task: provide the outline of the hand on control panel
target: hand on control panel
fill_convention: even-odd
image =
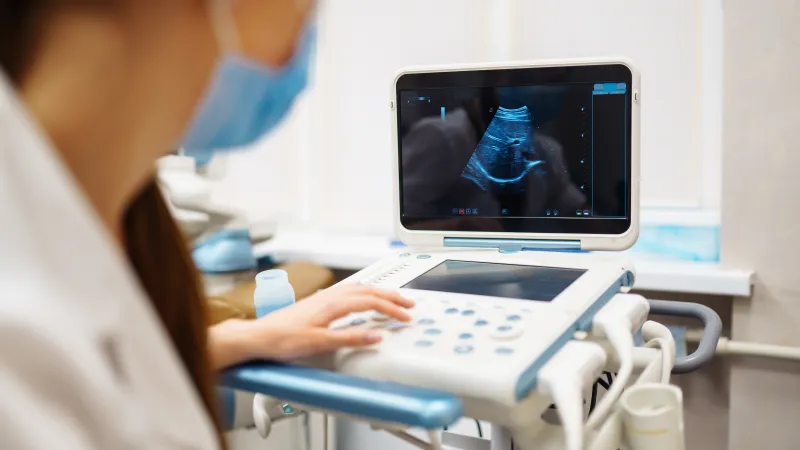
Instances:
[[[295,304],[271,313],[255,321],[238,321],[219,325],[229,327],[227,336],[238,336],[239,346],[242,350],[241,360],[262,359],[287,361],[330,352],[342,347],[361,347],[375,344],[383,338],[378,331],[355,327],[346,329],[328,329],[331,322],[353,313],[365,311],[375,311],[397,320],[405,322],[410,321],[411,317],[405,309],[414,307],[414,302],[401,296],[395,292],[357,284],[343,284],[321,291]]]

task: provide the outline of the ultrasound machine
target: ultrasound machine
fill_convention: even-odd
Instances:
[[[618,252],[635,244],[638,233],[640,75],[629,61],[618,59],[530,62],[514,64],[412,68],[401,72],[394,78],[389,105],[392,127],[395,231],[406,247],[344,280],[396,291],[416,302],[410,322],[399,322],[375,312],[356,313],[332,323],[333,327],[365,327],[382,331],[384,340],[368,348],[345,348],[331,355],[287,364],[254,362],[224,372],[221,383],[233,388],[258,392],[298,410],[316,411],[366,422],[421,448],[444,449],[684,449],[681,391],[668,383],[670,373],[693,370],[711,357],[720,319],[701,305],[649,301],[628,291],[635,285],[635,267]],[[709,334],[696,353],[676,361],[674,340],[664,326],[646,319],[651,312],[699,317],[706,325]],[[443,430],[463,416],[492,423],[492,440],[461,436]],[[610,372],[608,390],[595,399],[597,378]],[[272,409],[266,420],[281,420],[283,409]]]

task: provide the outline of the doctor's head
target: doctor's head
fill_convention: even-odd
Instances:
[[[19,87],[35,112],[38,107],[53,114],[52,104],[67,91],[83,101],[74,103],[77,118],[93,108],[115,113],[119,123],[112,125],[139,129],[137,140],[151,142],[162,153],[186,143],[191,150],[210,151],[209,147],[221,148],[247,145],[274,127],[290,107],[293,99],[304,86],[310,50],[315,38],[311,18],[316,0],[0,0],[0,67]],[[57,86],[46,84],[56,72],[61,79]]]

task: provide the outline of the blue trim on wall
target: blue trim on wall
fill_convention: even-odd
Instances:
[[[642,225],[640,229],[640,234],[637,242],[629,251],[633,253],[656,255],[662,258],[686,261],[711,262],[718,262],[720,253],[720,226],[690,226],[668,225]]]

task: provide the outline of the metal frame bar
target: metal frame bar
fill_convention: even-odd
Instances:
[[[704,329],[703,334],[697,349],[687,356],[676,359],[672,373],[677,374],[684,374],[697,370],[712,359],[715,353],[722,329],[722,322],[718,314],[709,307],[695,303],[658,300],[649,300],[650,306],[650,314],[695,318],[702,322]]]

